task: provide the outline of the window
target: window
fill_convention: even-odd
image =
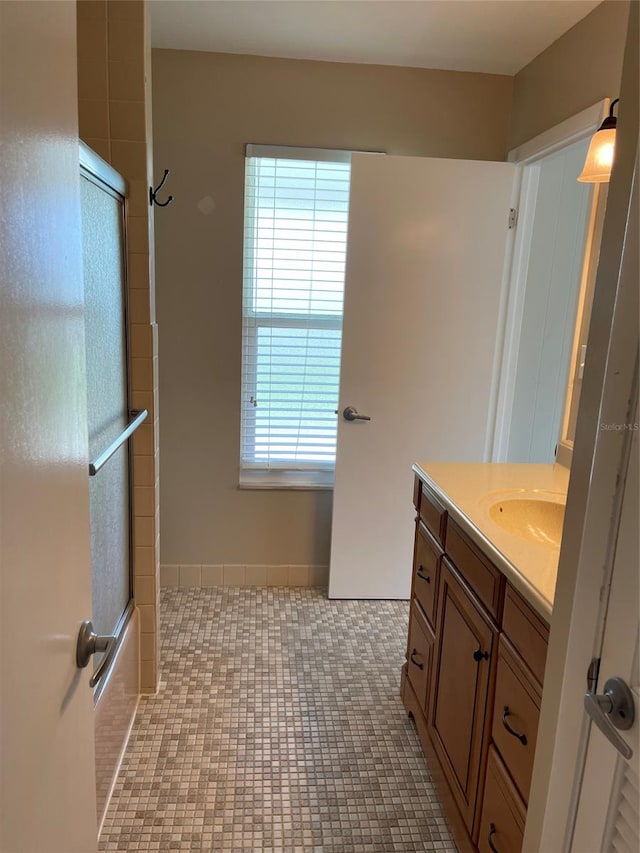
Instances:
[[[247,149],[245,184],[242,403],[240,485],[258,487],[315,487],[332,485],[335,462],[341,340],[350,173],[350,152],[249,145]]]

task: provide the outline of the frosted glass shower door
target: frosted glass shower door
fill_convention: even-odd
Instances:
[[[129,423],[125,269],[124,199],[119,193],[86,172],[82,172],[81,187],[85,305],[89,456],[93,461],[120,436]],[[90,479],[91,554],[92,558],[92,620],[95,632],[100,635],[117,635],[132,596],[131,567],[131,492],[129,443],[125,440],[119,448]],[[94,667],[99,666],[102,656],[94,655]]]

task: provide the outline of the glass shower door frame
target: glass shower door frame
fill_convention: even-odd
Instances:
[[[121,202],[121,223],[123,239],[122,266],[124,345],[126,364],[125,378],[126,388],[126,401],[130,428],[135,418],[138,427],[144,418],[139,419],[139,413],[131,410],[131,362],[129,320],[129,292],[127,274],[127,221],[128,187],[127,181],[112,167],[98,156],[92,149],[80,141],[80,176]],[[111,647],[106,654],[109,658],[109,662],[94,691],[94,704],[98,700],[108,681],[112,664],[115,659],[118,647],[134,610],[134,596],[133,579],[134,557],[133,468],[133,455],[130,437],[134,430],[132,429],[126,439],[127,447],[128,471],[128,601],[114,628],[114,640]],[[99,475],[100,466],[95,459],[90,465],[89,476]],[[101,664],[100,655],[95,655],[96,673]],[[106,459],[102,464],[110,464]],[[91,471],[95,464],[97,470]]]

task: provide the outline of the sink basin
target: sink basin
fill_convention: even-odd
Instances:
[[[522,498],[518,497],[498,500],[491,504],[488,509],[491,520],[508,532],[521,538],[550,548],[559,549],[561,541],[565,508],[564,504],[555,500]]]

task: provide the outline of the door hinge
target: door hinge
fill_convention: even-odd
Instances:
[[[593,658],[588,668],[587,675],[587,686],[588,692],[593,693],[596,691],[599,674],[600,662],[600,658]]]
[[[508,222],[508,228],[513,230],[516,226],[517,222],[517,209],[511,207],[509,211]]]

